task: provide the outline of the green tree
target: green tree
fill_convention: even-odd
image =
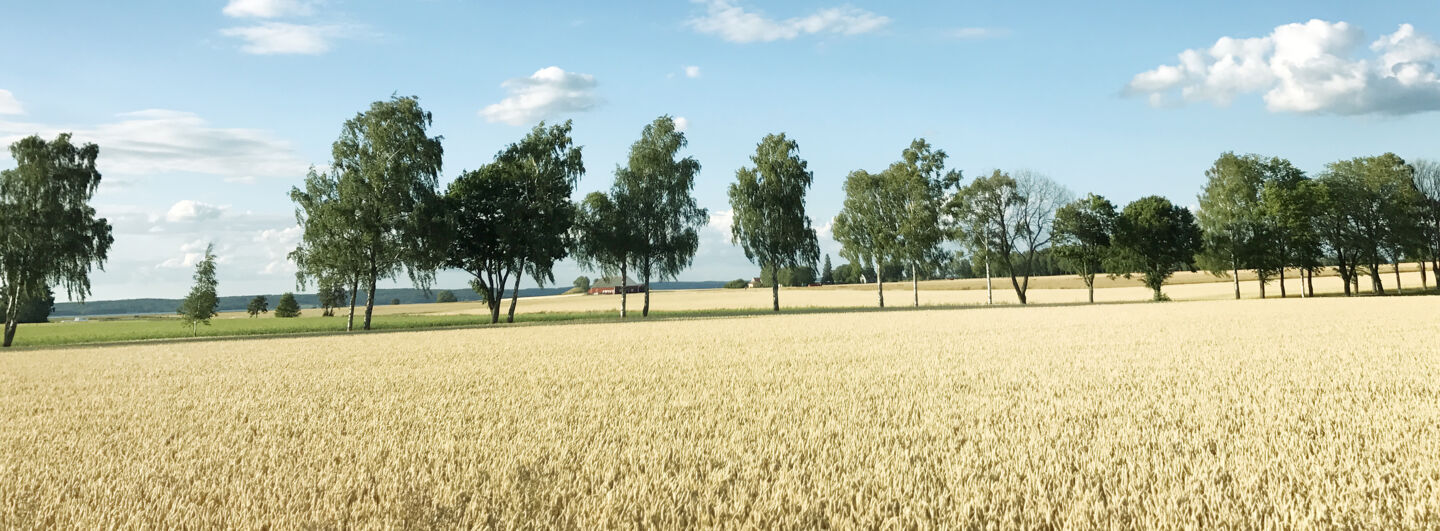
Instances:
[[[1102,271],[1110,253],[1111,240],[1118,215],[1113,204],[1103,197],[1088,193],[1084,198],[1069,203],[1057,210],[1054,223],[1054,252],[1063,265],[1081,277],[1087,287],[1089,303],[1094,303],[1094,279],[1096,274]]]
[[[613,196],[618,207],[627,211],[632,219],[635,246],[630,254],[631,264],[646,287],[642,316],[648,316],[650,304],[650,285],[653,280],[673,279],[692,263],[699,241],[697,228],[708,220],[706,210],[698,206],[692,192],[701,165],[692,157],[677,159],[679,151],[687,146],[686,136],[676,129],[671,116],[661,116],[643,129],[641,139],[632,145],[626,166],[616,168]]]
[[[403,302],[398,298],[392,298],[390,302],[390,305],[399,305]]]
[[[554,282],[553,268],[556,262],[565,258],[574,244],[572,230],[576,215],[576,206],[570,199],[579,180],[585,172],[581,148],[573,145],[571,121],[547,127],[543,121],[519,142],[509,146],[497,156],[496,162],[507,171],[515,173],[519,195],[510,207],[518,211],[512,216],[524,237],[517,240],[517,257],[519,265],[515,275],[507,322],[513,322],[522,272],[527,273],[541,287]]]
[[[1286,296],[1285,271],[1288,266],[1298,268],[1302,284],[1301,296],[1313,295],[1313,274],[1323,268],[1322,242],[1318,224],[1319,193],[1316,183],[1282,159],[1271,159],[1284,166],[1284,170],[1270,172],[1261,192],[1264,223],[1271,232],[1274,251],[1283,266],[1278,268],[1282,299]]]
[[[572,289],[577,292],[581,293],[585,293],[589,291],[591,284],[591,278],[582,275],[577,277],[572,284]]]
[[[1018,172],[1016,178],[996,169],[990,176],[976,178],[968,185],[959,187],[957,178],[947,179],[946,185],[958,188],[946,204],[947,215],[955,226],[957,238],[969,248],[983,263],[996,265],[1002,274],[1007,274],[1021,304],[1027,304],[1029,280],[1036,271],[1052,239],[1055,211],[1070,200],[1069,192],[1048,178],[1033,172]]]
[[[326,317],[330,317],[334,315],[334,309],[348,304],[346,291],[341,285],[333,282],[323,283],[318,286],[317,298],[322,311],[322,316]]]
[[[728,194],[733,213],[732,242],[740,245],[749,259],[771,274],[772,300],[773,311],[779,312],[779,280],[776,276],[781,269],[815,264],[819,254],[818,241],[809,216],[805,212],[805,195],[813,180],[813,175],[807,168],[807,162],[798,156],[798,144],[781,133],[768,135],[757,145],[755,154],[750,157],[754,167],[741,167],[736,174],[736,182],[729,186]]]
[[[1398,291],[1399,275],[1398,264],[1407,250],[1412,248],[1418,240],[1422,195],[1416,187],[1414,179],[1415,168],[1391,152],[1380,156],[1354,158],[1329,164],[1321,179],[1337,193],[1331,206],[1342,209],[1350,226],[1350,237],[1355,253],[1355,263],[1368,273],[1375,293],[1385,294],[1381,278],[1381,265],[1394,263]]]
[[[260,313],[269,313],[269,306],[268,297],[261,295],[251,299],[247,306],[247,312],[250,318],[257,317]]]
[[[1211,168],[1206,171],[1207,183],[1199,198],[1198,222],[1203,232],[1204,249],[1199,257],[1200,265],[1217,276],[1231,276],[1234,287],[1234,298],[1240,299],[1239,269],[1255,268],[1259,281],[1261,298],[1265,297],[1265,287],[1280,263],[1274,252],[1275,247],[1271,232],[1267,226],[1260,194],[1266,181],[1266,168],[1271,162],[1255,154],[1239,156],[1227,151],[1219,157]]]
[[[1191,267],[1201,247],[1201,232],[1189,210],[1172,204],[1169,200],[1158,196],[1149,196],[1137,200],[1126,206],[1117,218],[1112,243],[1111,261],[1108,268],[1112,275],[1120,274],[1127,278],[1134,274],[1140,275],[1143,283],[1154,291],[1154,300],[1165,300],[1161,287],[1175,271]]]
[[[53,313],[55,298],[53,293],[47,285],[42,291],[42,295],[30,298],[21,304],[17,317],[17,322],[21,324],[32,324],[45,323],[49,321],[49,316]]]
[[[830,255],[827,253],[824,258],[823,266],[820,279],[821,283],[826,285],[835,283],[834,271],[831,260]]]
[[[437,303],[451,303],[458,302],[456,295],[450,290],[440,290],[437,295]]]
[[[835,239],[842,245],[841,256],[862,268],[872,264],[881,269],[886,264],[903,258],[903,252],[896,243],[900,229],[900,213],[887,179],[883,174],[873,174],[863,170],[855,170],[848,175],[844,184],[845,198],[841,211],[835,217],[832,229]],[[878,303],[880,307],[884,307],[884,279],[876,278]]]
[[[278,318],[294,318],[302,315],[297,301],[292,293],[286,292],[280,298],[275,308],[274,315]]]
[[[472,286],[490,311],[491,323],[498,323],[505,289],[511,279],[522,274],[528,234],[522,220],[523,214],[515,205],[522,195],[522,183],[517,172],[507,171],[504,163],[495,162],[464,173],[449,185],[444,199],[449,212],[451,236],[448,240],[447,265],[465,271],[473,276]]]
[[[440,245],[444,234],[439,196],[436,191],[443,155],[442,138],[427,136],[433,117],[421,107],[416,97],[393,97],[387,101],[378,101],[345,123],[340,136],[332,146],[334,199],[339,204],[333,209],[320,208],[315,213],[329,218],[333,214],[337,219],[324,219],[314,225],[316,230],[332,230],[337,225],[349,224],[354,233],[343,238],[336,234],[311,235],[312,224],[303,222],[306,243],[331,239],[355,242],[359,251],[354,264],[347,260],[337,260],[337,264],[357,268],[352,274],[366,289],[366,306],[363,328],[370,330],[377,282],[383,279],[394,279],[403,269],[417,287],[427,288],[443,259]],[[312,266],[312,262],[329,260],[306,254],[300,262],[302,273],[328,269]],[[313,245],[308,247],[302,242],[301,254],[328,251],[330,246]],[[314,198],[322,204],[326,197]]]
[[[1313,222],[1321,239],[1328,248],[1337,271],[1342,281],[1344,294],[1350,297],[1358,286],[1359,258],[1365,245],[1359,230],[1358,219],[1361,213],[1358,183],[1348,175],[1326,172],[1317,177],[1314,185],[1316,208]]]
[[[575,258],[582,267],[599,271],[604,275],[618,275],[621,280],[621,303],[620,314],[622,318],[627,317],[628,281],[628,268],[638,243],[632,211],[621,208],[613,196],[600,192],[592,192],[585,197],[578,210],[575,226]]]
[[[940,246],[946,235],[941,225],[941,210],[945,183],[960,181],[961,172],[953,170],[947,172],[944,165],[948,155],[942,150],[933,149],[923,138],[913,140],[910,146],[903,151],[901,160],[891,165],[885,173],[898,217],[895,264],[908,269],[912,285],[913,305],[919,306],[918,284],[921,269],[929,270],[942,261],[945,254]]]
[[[213,253],[213,244],[209,244],[201,261],[196,264],[196,269],[193,277],[194,283],[190,292],[183,300],[178,312],[181,316],[183,322],[192,327],[192,335],[198,335],[198,324],[209,325],[212,318],[218,314],[219,301],[217,293],[218,282],[216,278],[216,257]]]
[[[1437,287],[1440,287],[1440,162],[1422,159],[1412,162],[1416,172],[1414,177],[1416,189],[1421,194],[1420,217],[1420,240],[1423,251],[1419,257],[1421,263],[1422,283],[1424,282],[1425,269],[1424,258],[1428,257],[1432,271],[1435,275]]]
[[[2,347],[11,347],[18,328],[20,310],[25,303],[47,297],[52,286],[62,286],[72,300],[83,301],[90,293],[89,273],[94,266],[102,269],[113,241],[112,230],[105,218],[98,218],[89,203],[102,178],[96,167],[99,148],[93,144],[74,145],[69,134],[62,134],[49,143],[36,135],[22,139],[9,146],[16,168],[0,171],[0,306],[4,319]]]
[[[302,290],[312,279],[317,287],[324,316],[333,316],[335,308],[350,305],[345,330],[353,331],[360,284],[368,267],[366,232],[363,227],[352,221],[361,217],[360,200],[368,194],[356,188],[364,183],[356,178],[342,179],[342,174],[333,168],[323,174],[312,167],[305,178],[304,189],[292,188],[290,196],[296,207],[296,221],[303,229],[302,241],[288,256],[297,266],[297,287]],[[341,193],[342,186],[347,190]]]

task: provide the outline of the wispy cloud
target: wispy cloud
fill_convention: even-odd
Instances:
[[[23,107],[17,98],[9,91],[4,89],[0,89],[0,115],[21,115],[25,113]]]
[[[227,28],[220,31],[222,35],[243,40],[241,50],[249,54],[262,55],[316,55],[323,54],[331,50],[335,40],[354,34],[353,28],[348,26],[319,24],[297,24],[277,22],[265,22],[260,24],[249,26]]]
[[[310,15],[313,10],[312,2],[303,0],[230,0],[222,10],[226,16],[238,18],[272,18],[297,15]]]
[[[728,0],[711,0],[703,2],[707,5],[705,15],[689,19],[686,24],[697,32],[718,36],[726,41],[740,43],[767,42],[792,39],[805,35],[821,34],[856,35],[879,30],[891,22],[890,18],[849,5],[822,9],[808,15],[781,20],[773,19],[758,11],[750,11]]]
[[[1012,32],[1007,28],[977,27],[965,27],[951,30],[947,33],[951,38],[970,40],[977,40],[1001,38],[1009,36]]]

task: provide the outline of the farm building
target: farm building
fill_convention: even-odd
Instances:
[[[619,277],[606,277],[593,281],[587,293],[591,295],[609,295],[620,294],[622,287],[622,279]],[[627,279],[624,283],[624,289],[626,293],[645,293],[647,286],[643,284],[637,284]]]

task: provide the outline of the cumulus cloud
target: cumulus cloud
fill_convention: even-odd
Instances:
[[[697,78],[701,76],[700,67],[691,65],[692,66],[685,66],[683,69],[685,76],[689,78]]]
[[[294,15],[309,15],[312,11],[311,2],[300,0],[230,0],[222,10],[226,16],[238,18],[271,18]]]
[[[675,126],[675,130],[679,132],[685,132],[689,127],[690,123],[688,119],[682,116],[673,119]]]
[[[1434,62],[1440,58],[1440,46],[1407,24],[1369,44],[1370,57],[1355,57],[1365,41],[1362,30],[1347,23],[1315,20],[1278,26],[1268,36],[1248,38],[1223,37],[1208,49],[1191,49],[1180,53],[1176,64],[1164,65],[1136,75],[1125,88],[1126,95],[1146,97],[1152,105],[1159,106],[1193,102],[1207,102],[1224,107],[1243,94],[1262,93],[1268,111],[1349,115],[1374,114],[1403,115],[1440,109],[1440,77],[1435,73]]]
[[[264,253],[264,265],[259,269],[258,274],[269,275],[283,274],[288,275],[295,273],[296,269],[295,264],[289,260],[288,253],[297,247],[303,234],[303,228],[296,225],[279,229],[267,229],[256,232],[252,240]]]
[[[193,267],[204,259],[206,249],[212,242],[202,239],[198,239],[185,243],[180,246],[178,255],[165,260],[155,266],[158,269],[176,269]],[[221,262],[223,259],[218,249],[216,255],[216,262]]]
[[[728,0],[710,0],[705,3],[707,7],[705,15],[687,20],[687,25],[698,32],[717,36],[727,41],[738,43],[767,42],[793,39],[804,35],[821,34],[835,34],[849,36],[873,32],[889,24],[890,18],[850,6],[845,6],[822,9],[806,16],[779,20],[773,19],[757,11],[749,11]]]
[[[94,142],[102,148],[97,163],[101,172],[145,176],[167,173],[191,173],[237,177],[296,177],[305,175],[307,164],[298,158],[290,144],[262,130],[212,127],[196,114],[170,110],[146,110],[118,115],[119,121],[91,126],[67,126],[15,123],[0,121],[0,143],[8,144],[33,133],[48,137],[72,130],[77,141]]]
[[[8,90],[0,89],[0,115],[21,115],[25,113],[23,107],[17,98]]]
[[[322,24],[299,24],[276,22],[266,22],[257,25],[227,28],[220,31],[222,35],[239,39],[244,42],[240,49],[246,53],[260,55],[319,55],[327,52],[332,48],[334,40],[347,36],[350,32],[346,26]]]
[[[601,100],[595,94],[597,83],[593,75],[569,72],[555,66],[551,66],[539,70],[528,77],[507,80],[502,84],[511,94],[499,102],[485,107],[479,112],[488,122],[501,122],[513,125],[527,125],[537,121],[568,113],[588,111],[599,105]]]
[[[186,223],[211,220],[219,218],[224,212],[224,207],[188,199],[176,202],[166,213],[165,220],[171,223]]]

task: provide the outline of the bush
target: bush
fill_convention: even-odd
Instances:
[[[459,302],[456,296],[451,290],[443,290],[438,293],[437,298],[437,303],[450,303]]]
[[[748,281],[741,279],[736,279],[726,283],[723,287],[727,289],[742,289],[748,287]]]
[[[390,302],[391,305],[400,305],[402,301],[398,298],[392,298]]]
[[[288,292],[282,295],[274,310],[274,315],[279,318],[289,318],[298,317],[302,314],[293,293]]]
[[[572,291],[579,292],[587,292],[591,287],[591,279],[585,276],[578,276],[574,282]]]

